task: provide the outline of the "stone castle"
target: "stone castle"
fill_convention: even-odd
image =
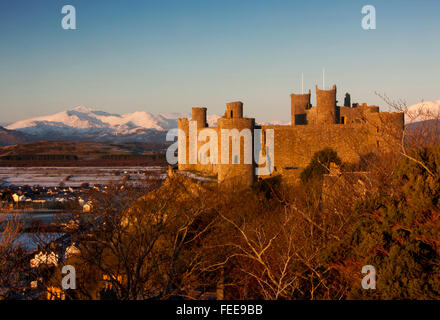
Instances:
[[[249,129],[252,133],[256,128],[261,130],[263,153],[265,149],[264,144],[267,130],[273,129],[274,141],[273,171],[271,175],[282,175],[282,177],[297,177],[299,172],[308,165],[314,153],[327,147],[334,149],[344,162],[355,163],[372,153],[387,152],[400,140],[404,126],[404,114],[397,112],[379,112],[379,107],[355,103],[351,104],[350,95],[346,94],[343,106],[338,106],[336,96],[336,85],[329,90],[320,90],[316,85],[316,106],[311,105],[311,92],[303,94],[291,94],[291,125],[257,125],[254,118],[243,117],[243,102],[235,102],[227,103],[224,116],[218,119],[217,127],[211,127],[220,135],[221,129]],[[178,167],[179,171],[195,171],[205,175],[212,176],[216,175],[219,183],[230,182],[248,186],[253,184],[256,179],[263,178],[256,175],[255,167],[258,166],[254,160],[250,163],[244,163],[244,138],[240,137],[240,155],[238,163],[234,164],[230,160],[229,164],[218,163],[202,164],[199,158],[191,160],[188,150],[189,146],[189,121],[197,121],[197,130],[208,128],[206,117],[207,108],[192,108],[192,119],[178,119],[178,127],[185,136],[179,136],[179,148],[186,148],[185,153],[186,161],[179,160]],[[198,150],[206,141],[197,141]]]

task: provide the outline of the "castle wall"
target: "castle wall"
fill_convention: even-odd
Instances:
[[[309,108],[311,109],[306,110],[307,124],[312,125],[317,124],[317,108],[315,107]]]
[[[289,126],[261,126],[262,130],[274,129],[274,163],[276,172],[281,173],[285,173],[291,170],[307,167],[314,153],[327,147],[331,148],[337,152],[342,161],[354,163],[359,161],[361,157],[373,152],[389,152],[398,145],[401,135],[404,123],[403,113],[367,113],[362,123],[324,125],[320,124],[293,127]]]
[[[361,156],[373,151],[376,146],[375,140],[369,137],[369,130],[364,126],[351,126],[336,124],[338,125],[311,125],[298,127],[280,126],[262,126],[262,130],[273,129],[275,138],[274,145],[274,164],[276,173],[284,173],[292,170],[306,167],[309,163],[314,153],[328,147],[334,149],[342,160],[346,162],[354,162],[359,161]]]
[[[348,107],[343,106],[339,107],[340,117],[340,123],[343,124],[361,123],[361,122],[365,121],[367,115],[373,113],[379,113],[379,107],[377,106],[368,106],[365,104],[361,105],[357,105],[354,108]]]
[[[398,112],[391,113],[372,113],[366,114],[366,124],[370,130],[370,135],[375,137],[377,146],[380,150],[385,151],[389,151],[393,150],[396,146],[399,147],[401,142],[404,125],[404,113]]]
[[[260,126],[263,132],[268,129],[274,129],[274,160],[275,174],[284,174],[289,175],[302,169],[308,165],[314,153],[327,147],[331,148],[337,152],[342,161],[354,163],[370,153],[388,152],[399,146],[404,123],[404,113],[380,113],[378,106],[356,105],[352,108],[344,106],[336,107],[336,85],[330,90],[320,90],[316,87],[317,95],[317,106],[312,108],[310,104],[310,94],[299,95],[291,94],[292,124],[283,126]],[[196,170],[208,175],[217,175],[219,183],[226,185],[238,184],[248,186],[252,185],[255,179],[255,165],[253,156],[249,164],[244,162],[244,137],[240,138],[240,160],[232,159],[232,139],[229,138],[228,164],[222,164],[221,159],[226,150],[222,144],[221,129],[236,129],[238,133],[245,129],[249,129],[251,133],[251,146],[253,155],[253,134],[255,127],[255,120],[251,118],[243,118],[243,103],[238,101],[227,104],[224,117],[218,119],[218,127],[209,128],[217,132],[218,142],[218,163],[203,165],[197,159],[197,163],[190,163],[189,152],[190,139],[189,134],[189,119],[178,119],[178,128],[183,130],[186,141],[182,147],[186,149],[186,164],[178,162],[179,170],[187,171]],[[193,108],[193,120],[197,121],[198,130],[206,128],[206,108]],[[210,140],[197,143],[197,151]]]

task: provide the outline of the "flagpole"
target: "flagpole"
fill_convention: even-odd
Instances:
[[[302,72],[301,77],[301,94],[304,94],[304,75]]]

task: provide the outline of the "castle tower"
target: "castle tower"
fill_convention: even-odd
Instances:
[[[197,121],[197,128],[202,128],[207,127],[207,108],[192,108],[192,121]]]
[[[218,180],[219,184],[235,187],[247,187],[253,184],[255,176],[255,172],[253,156],[253,138],[255,123],[255,118],[243,118],[243,102],[233,102],[227,104],[227,106],[224,117],[218,119],[219,145],[219,149]],[[233,144],[239,144],[239,153],[235,154]],[[222,163],[222,159],[227,159],[226,163]],[[226,129],[228,131],[221,131]]]
[[[178,129],[182,131],[183,135],[182,136],[178,135],[178,151],[179,155],[178,166],[178,170],[182,171],[189,170],[194,170],[194,165],[190,164],[189,163],[189,122],[187,118],[179,118],[177,121]],[[184,156],[183,162],[179,161],[184,154],[183,158]]]
[[[350,109],[351,105],[351,97],[349,93],[346,93],[344,100],[344,105],[345,107],[349,107]]]
[[[240,101],[235,102],[227,103],[227,105],[224,117],[229,119],[236,118],[243,118],[243,103]]]
[[[316,84],[317,109],[317,124],[334,124],[339,122],[339,119],[337,119],[336,100],[336,85],[333,86],[331,90],[320,90]]]
[[[306,110],[310,108],[311,105],[310,102],[311,91],[309,89],[309,93],[305,94],[291,94],[291,125],[303,125],[307,124]]]

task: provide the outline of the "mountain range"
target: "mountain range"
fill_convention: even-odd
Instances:
[[[189,114],[179,113],[161,113],[156,115],[142,111],[120,115],[96,110],[82,106],[79,106],[72,109],[51,115],[23,120],[7,125],[5,130],[13,130],[27,136],[28,140],[34,141],[39,140],[65,140],[69,141],[76,140],[110,141],[120,142],[131,141],[142,141],[161,142],[165,141],[165,136],[168,129],[177,128],[177,118],[189,117]],[[215,125],[219,116],[210,114],[207,118],[209,125]]]
[[[124,114],[109,113],[82,106],[78,106],[72,109],[50,115],[18,121],[8,125],[4,128],[0,126],[0,145],[18,144],[26,142],[46,140],[51,141],[84,141],[119,142],[156,142],[163,143],[168,129],[177,128],[177,118],[191,118],[188,113],[165,113],[153,114],[142,111]],[[440,112],[440,100],[419,103],[408,107],[405,116],[405,123],[410,124],[439,118]],[[207,121],[210,126],[215,126],[220,115],[207,115]],[[289,124],[283,120],[260,123],[266,125],[270,124],[274,125]]]

